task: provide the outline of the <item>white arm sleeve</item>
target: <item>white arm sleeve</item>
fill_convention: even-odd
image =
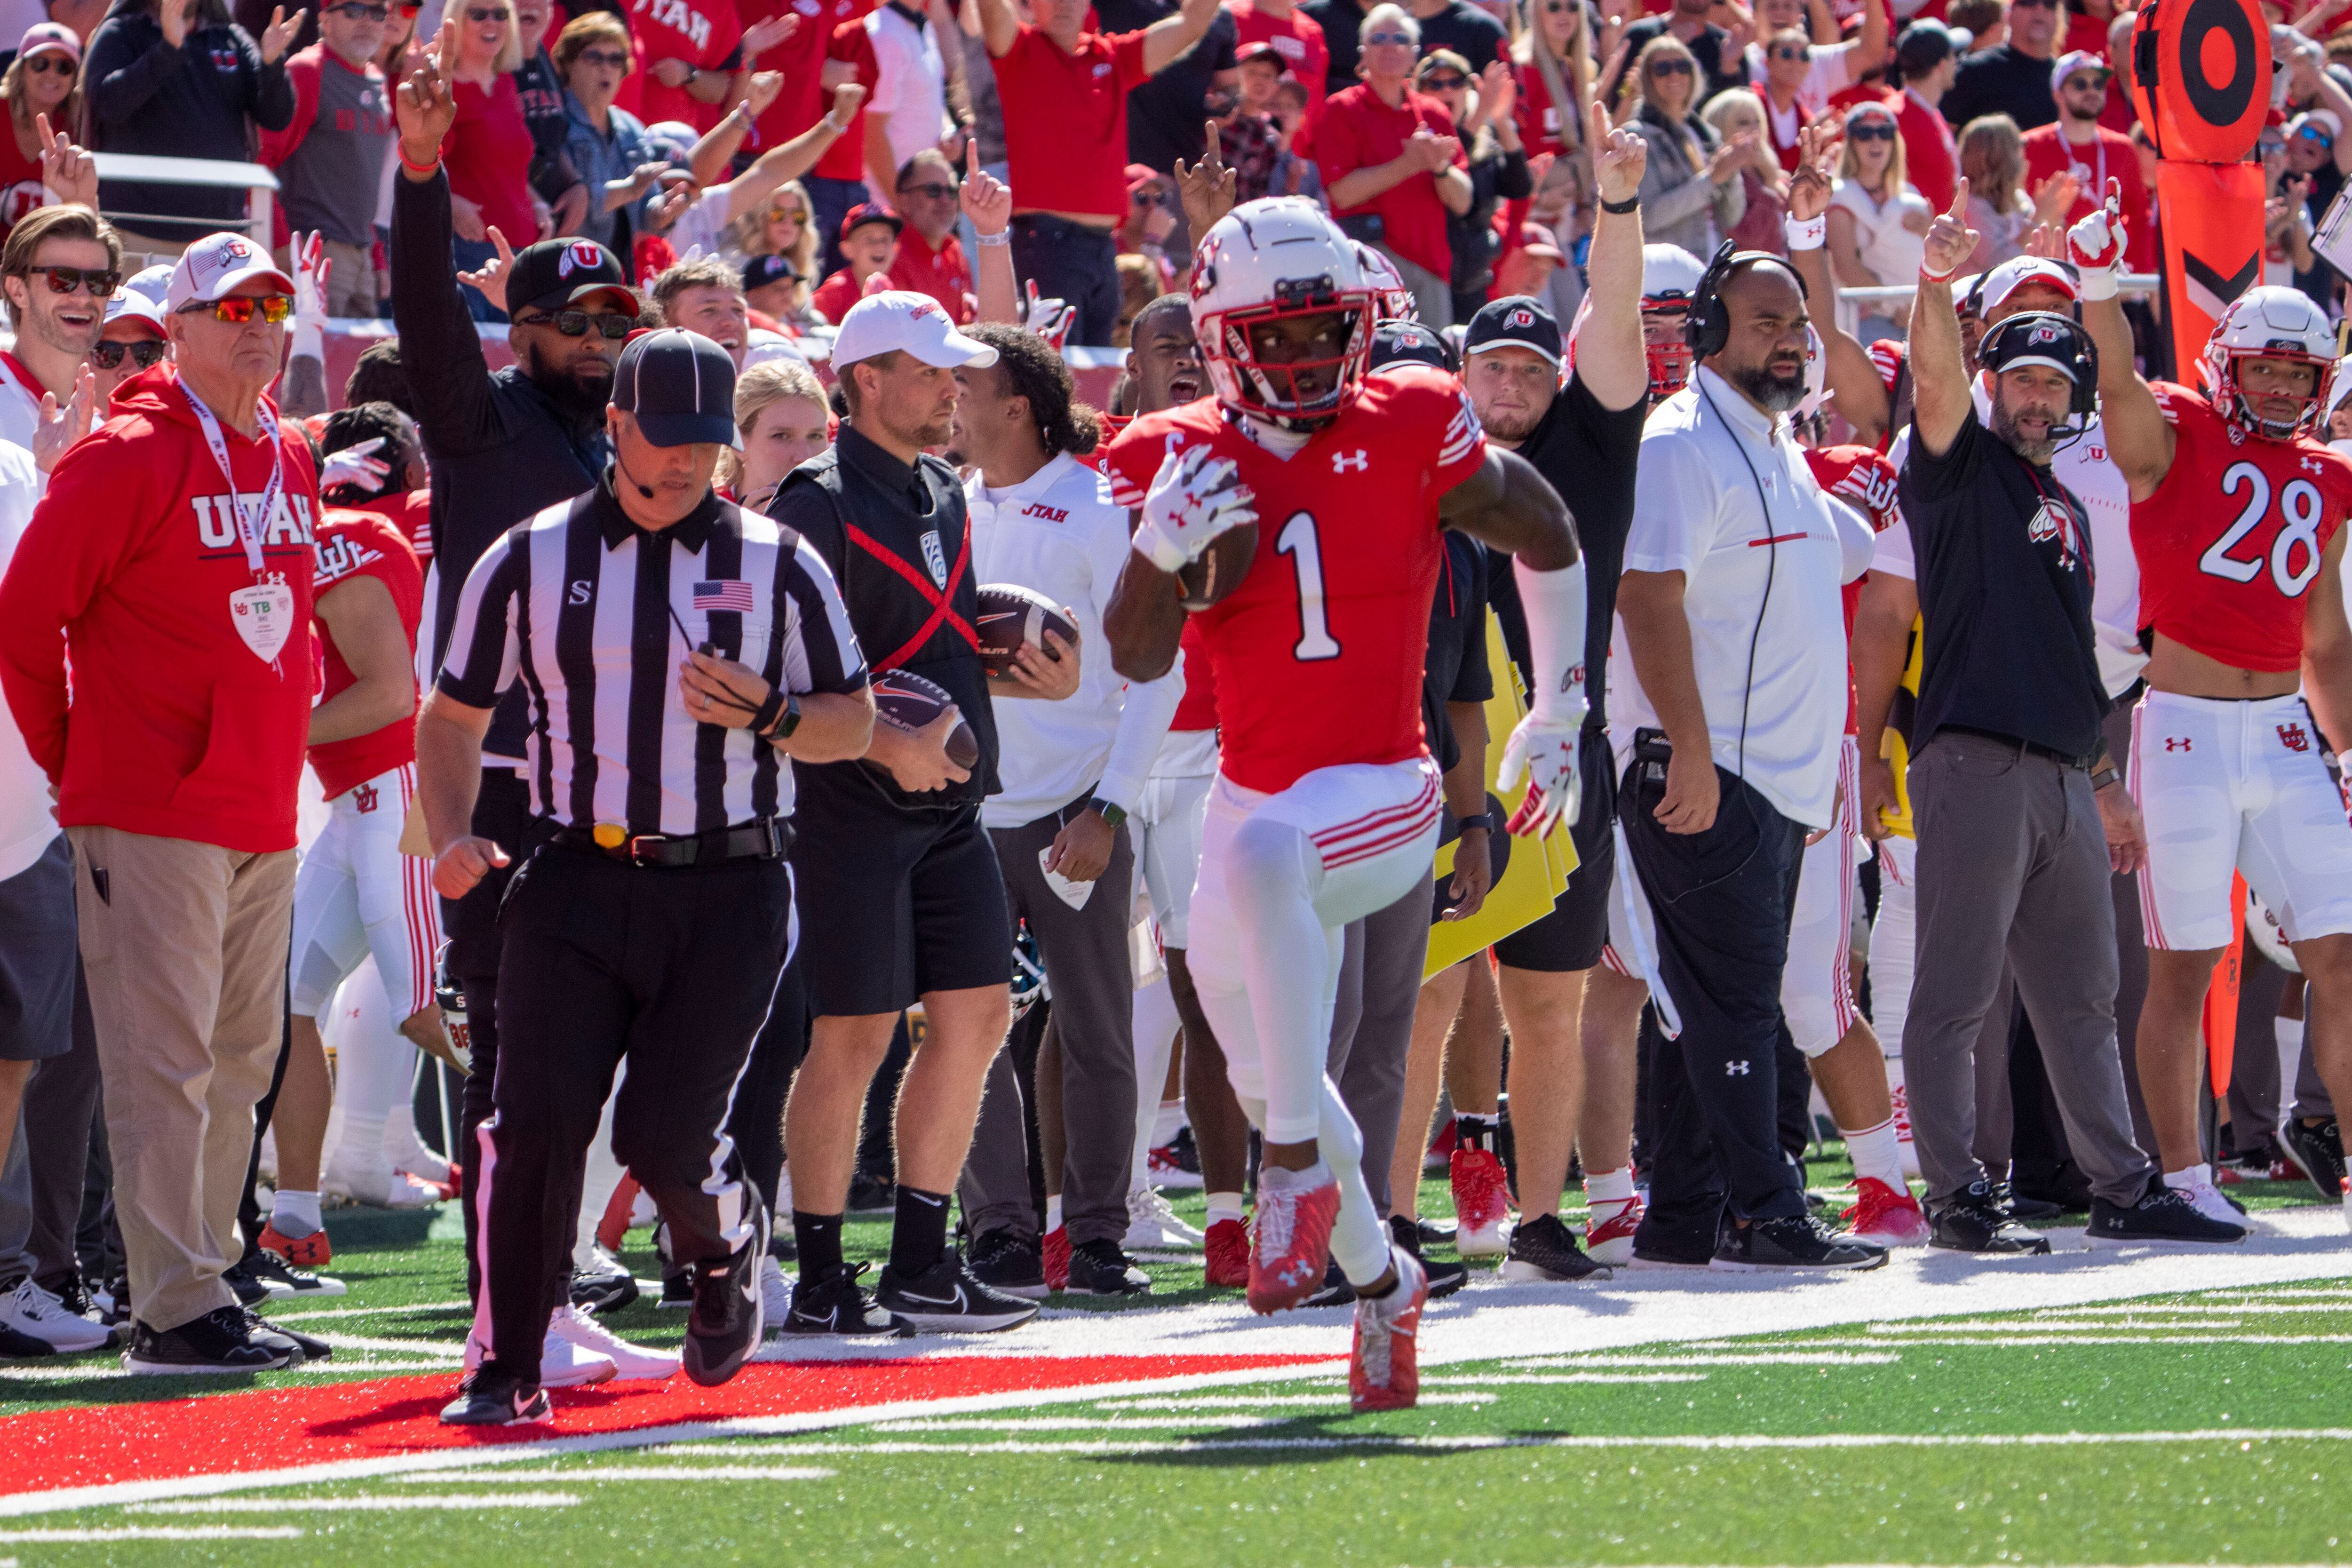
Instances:
[[[1588,609],[1586,567],[1581,557],[1567,568],[1546,572],[1532,571],[1522,560],[1514,559],[1515,577],[1527,619],[1535,689],[1531,694],[1531,716],[1549,721],[1580,724],[1587,711],[1585,653]]]

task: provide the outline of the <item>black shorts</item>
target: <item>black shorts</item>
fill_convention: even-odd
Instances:
[[[0,1061],[36,1062],[62,1057],[71,1050],[79,953],[73,859],[65,834],[57,833],[32,865],[0,883]]]
[[[1609,936],[1609,902],[1615,865],[1614,826],[1617,786],[1613,754],[1603,731],[1587,729],[1580,750],[1580,810],[1570,832],[1580,860],[1549,915],[1495,943],[1493,952],[1501,965],[1538,973],[1573,973],[1597,965]]]
[[[1010,984],[1012,937],[1004,887],[994,848],[975,804],[950,811],[903,811],[845,793],[803,789],[794,817],[803,977],[812,1016],[855,1016],[898,1012],[927,993]]]

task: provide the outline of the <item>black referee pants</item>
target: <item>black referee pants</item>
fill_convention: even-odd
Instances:
[[[586,1153],[621,1060],[630,1068],[615,1100],[612,1151],[656,1202],[668,1228],[673,1260],[681,1264],[723,1259],[756,1237],[761,1201],[724,1127],[756,1036],[768,1015],[793,934],[792,872],[782,861],[742,860],[693,869],[640,869],[589,851],[548,846],[517,870],[499,914],[499,1058],[491,1116],[477,1145],[489,1355],[503,1371],[532,1383],[572,1247]]]
[[[469,1298],[478,1299],[481,1284],[477,1199],[480,1161],[477,1155],[478,1129],[489,1117],[498,1059],[497,989],[499,943],[498,911],[510,878],[528,854],[523,837],[531,819],[528,784],[514,768],[484,769],[470,825],[472,834],[488,838],[509,855],[510,867],[491,868],[463,900],[441,900],[444,928],[448,942],[448,967],[466,999],[471,1071],[463,1083],[457,1135],[446,1153],[459,1167]]]
[[[1807,1211],[1797,1171],[1782,1154],[1779,1135],[1780,994],[1805,832],[1737,775],[1717,766],[1719,805],[1712,826],[1698,834],[1669,834],[1654,818],[1664,786],[1639,784],[1640,763],[1626,773],[1620,798],[1630,855],[1654,916],[1662,981],[1680,1017],[1679,1038],[1658,1040],[1649,1073],[1654,1137],[1650,1204],[1638,1239],[1667,1256],[1702,1259],[1712,1254],[1724,1209],[1744,1219],[1801,1216]]]

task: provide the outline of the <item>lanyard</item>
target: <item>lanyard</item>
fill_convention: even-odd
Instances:
[[[257,404],[257,418],[273,453],[273,471],[268,486],[260,497],[257,510],[249,511],[234,478],[226,444],[215,416],[182,378],[178,384],[196,416],[206,441],[230,492],[230,500],[240,541],[257,582],[267,581],[262,545],[263,531],[279,501],[283,478],[283,448],[278,440],[278,425],[266,404]]]

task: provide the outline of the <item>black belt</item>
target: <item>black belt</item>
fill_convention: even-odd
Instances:
[[[615,825],[603,824],[594,828],[562,827],[551,841],[563,847],[591,851],[614,860],[641,868],[680,868],[745,859],[778,859],[789,853],[794,837],[789,820],[777,817],[761,817],[746,825],[694,835],[627,835]]]
[[[1948,732],[1984,739],[2052,762],[2062,767],[2087,773],[2095,760],[2097,753],[2075,754],[2006,734],[1963,725],[1947,724],[1939,728],[1938,733]]]

